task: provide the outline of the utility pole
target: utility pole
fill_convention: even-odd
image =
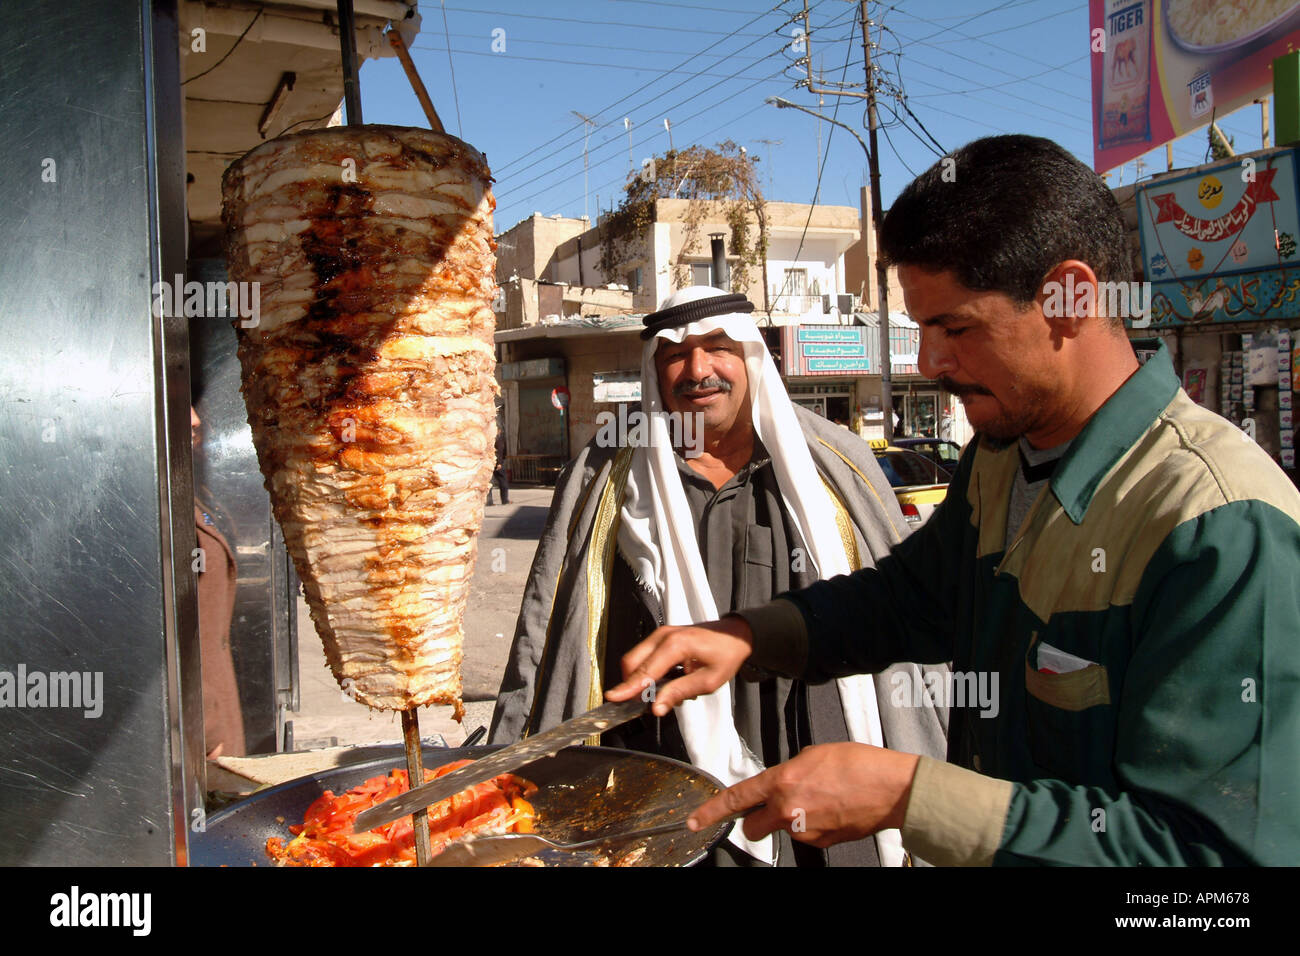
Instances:
[[[878,118],[875,92],[876,88],[872,63],[867,0],[860,0],[860,21],[862,30],[868,111],[869,164],[872,207],[872,222],[876,251],[875,259],[878,296],[882,362],[881,386],[884,438],[892,442],[893,434],[892,381],[892,363],[890,353],[887,269],[881,258],[882,200],[878,159],[877,136]]]
[[[671,130],[671,126],[669,118],[665,117],[663,123],[668,135],[670,147],[669,153],[674,152]]]
[[[814,84],[811,64],[812,58],[808,2],[804,0],[804,8],[802,16],[807,46],[804,60],[808,76],[807,88],[811,94],[855,97],[867,99],[869,148],[867,152],[872,210],[872,228],[876,247],[875,261],[878,296],[881,363],[881,393],[884,437],[888,441],[893,439],[892,404],[892,363],[890,353],[887,268],[883,265],[880,254],[880,237],[882,221],[882,204],[878,158],[876,88],[871,55],[870,25],[867,0],[860,0],[860,18],[866,78],[866,92],[862,93],[841,89],[818,88]]]
[[[815,176],[819,173],[822,167],[821,142],[821,133],[822,125],[819,118],[816,131],[817,137],[817,149],[816,164],[814,172]],[[819,90],[818,97],[818,107],[819,113],[824,107],[824,95]],[[818,76],[824,76],[824,58],[819,56],[819,63]],[[814,206],[819,200],[819,185],[813,199]]]
[[[575,110],[571,110],[572,114],[581,119],[585,123],[584,136],[584,215],[590,225],[589,206],[588,177],[588,147],[591,128],[596,124],[594,118]]]

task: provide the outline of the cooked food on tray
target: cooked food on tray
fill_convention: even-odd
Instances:
[[[1295,0],[1167,0],[1167,16],[1170,30],[1182,43],[1197,47],[1214,47],[1244,38],[1277,20],[1297,7]]]
[[[409,790],[407,771],[398,769],[385,776],[376,776],[338,796],[328,790],[308,807],[302,824],[287,828],[294,837],[287,843],[279,836],[268,839],[265,852],[280,866],[414,866],[416,862],[411,817],[405,817],[379,828],[358,834],[353,832],[353,821],[360,812]],[[470,835],[534,831],[537,813],[526,797],[537,791],[535,785],[512,774],[503,774],[428,808],[431,849],[435,855],[451,841]],[[424,773],[426,782],[456,770],[472,761],[461,759]]]
[[[264,143],[230,166],[223,180],[223,215],[231,280],[260,284],[260,322],[239,330],[243,391],[261,470],[332,671],[345,692],[373,708],[404,710],[431,703],[451,704],[461,717],[462,618],[494,458],[495,394],[492,301],[495,293],[491,177],[483,156],[457,138],[418,129],[365,125],[291,135]]]

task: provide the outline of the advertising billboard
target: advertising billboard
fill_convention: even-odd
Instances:
[[[1297,206],[1297,151],[1286,148],[1230,160],[1141,185],[1136,192],[1145,278],[1151,283],[1151,327],[1300,318],[1300,257],[1296,256],[1300,232],[1300,213]]]
[[[1090,0],[1090,43],[1093,95],[1094,169],[1101,174],[1271,92],[1273,60],[1300,47],[1300,0]]]

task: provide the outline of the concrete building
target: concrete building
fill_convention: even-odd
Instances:
[[[507,450],[516,480],[549,480],[597,431],[599,414],[640,398],[641,318],[679,288],[689,285],[723,285],[743,291],[756,305],[755,316],[793,400],[870,438],[882,436],[884,417],[880,395],[880,347],[874,282],[875,254],[867,189],[862,191],[860,208],[768,202],[764,210],[768,247],[766,260],[742,269],[723,206],[709,202],[692,226],[693,201],[659,198],[644,234],[627,241],[615,276],[600,269],[607,222],[590,229],[586,220],[532,215],[498,236],[498,280],[502,285],[497,337]],[[957,412],[952,435],[959,442],[969,436],[959,404],[920,377],[916,368],[920,330],[903,315],[901,291],[891,282],[890,299],[894,386],[902,433],[937,433],[945,409]],[[745,239],[751,249],[757,244],[760,226],[751,214]]]

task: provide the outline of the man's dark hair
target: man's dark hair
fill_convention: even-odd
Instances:
[[[1035,299],[1048,272],[1060,262],[1073,258],[1089,264],[1100,281],[1122,282],[1133,278],[1123,217],[1118,204],[1100,177],[1059,145],[1047,139],[1022,135],[1004,135],[975,140],[929,168],[904,189],[883,220],[880,255],[891,265],[911,265],[934,271],[951,271],[963,285],[973,290],[1002,292],[1023,307]]]

